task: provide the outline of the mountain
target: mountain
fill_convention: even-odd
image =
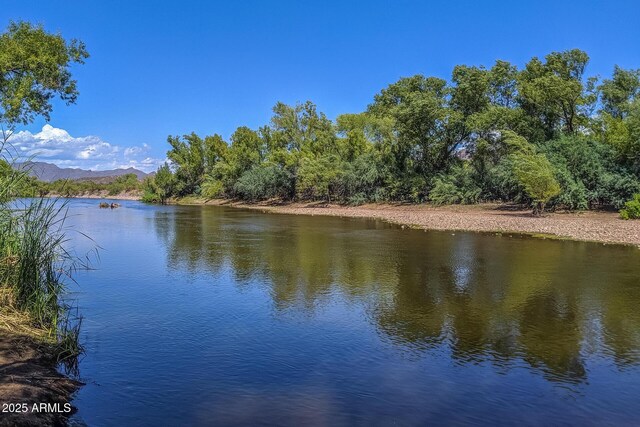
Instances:
[[[61,168],[53,164],[42,162],[27,162],[25,163],[19,163],[14,166],[18,169],[28,170],[30,175],[42,181],[51,182],[59,179],[80,180],[88,180],[110,178],[114,178],[122,175],[134,173],[141,180],[149,174],[131,167],[126,169],[120,169],[96,171],[72,168]]]

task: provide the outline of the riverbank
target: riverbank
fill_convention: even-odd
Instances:
[[[29,316],[3,304],[0,308],[0,412],[0,426],[38,426],[65,425],[68,418],[75,410],[70,404],[73,394],[82,384],[58,372],[52,344],[48,342],[45,331],[30,326]],[[41,404],[49,404],[48,408],[38,406]]]
[[[46,197],[55,198],[55,197],[66,198],[74,198],[97,199],[127,200],[140,200],[142,196],[142,192],[138,191],[132,191],[122,192],[114,195],[110,195],[107,190],[103,190],[95,192],[88,192],[70,196],[61,195],[52,193],[47,195]]]
[[[558,213],[549,213],[542,217],[534,217],[530,210],[503,204],[458,205],[446,206],[391,204],[369,204],[355,207],[320,203],[300,203],[278,204],[267,202],[252,204],[234,201],[216,199],[207,201],[195,198],[186,198],[176,202],[180,204],[197,205],[216,205],[252,209],[273,213],[335,216],[381,219],[393,223],[424,229],[454,231],[465,231],[527,234],[538,237],[552,237],[583,241],[640,246],[640,221],[622,220],[617,213],[593,211]]]

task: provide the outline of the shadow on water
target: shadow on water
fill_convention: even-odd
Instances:
[[[419,355],[426,351],[446,351],[455,365],[492,363],[497,369],[508,369],[523,363],[549,381],[567,385],[589,382],[585,359],[595,354],[610,360],[621,370],[638,364],[640,353],[640,316],[637,309],[640,298],[640,258],[637,249],[619,246],[605,246],[586,243],[515,238],[469,233],[426,232],[402,229],[379,221],[265,214],[218,208],[180,208],[155,212],[153,223],[157,234],[167,247],[167,264],[170,269],[193,272],[205,269],[215,274],[229,267],[239,288],[258,283],[267,287],[276,311],[284,311],[293,307],[311,312],[336,292],[348,301],[365,304],[367,317],[383,339],[409,353]]]

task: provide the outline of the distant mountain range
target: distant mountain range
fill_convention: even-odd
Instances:
[[[148,174],[137,169],[133,168],[96,171],[72,168],[61,168],[53,164],[42,162],[26,162],[15,164],[16,169],[28,170],[30,175],[42,181],[49,182],[61,179],[78,180],[98,180],[102,181],[108,178],[115,178],[122,175],[134,173],[140,179],[144,179]]]

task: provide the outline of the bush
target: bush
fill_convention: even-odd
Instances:
[[[360,204],[365,203],[372,200],[379,201],[385,200],[388,196],[384,188],[384,184],[386,173],[385,169],[377,153],[371,152],[362,155],[356,158],[350,166],[345,173],[343,186],[345,190],[345,194],[349,199],[350,204],[352,198],[362,201]]]
[[[513,171],[513,166],[510,159],[507,157],[502,159],[496,164],[488,169],[483,180],[479,181],[482,189],[481,198],[485,200],[512,201],[519,203],[529,200],[527,195],[523,191]]]
[[[203,183],[200,190],[201,195],[206,198],[211,199],[219,197],[223,194],[224,190],[224,186],[222,181],[210,178],[207,178]]]
[[[449,174],[440,176],[435,179],[435,184],[429,195],[431,201],[436,205],[451,204],[468,204],[477,203],[480,197],[482,190],[475,183],[472,175],[472,171],[468,164],[464,164],[454,167]]]
[[[322,156],[318,158],[309,158],[303,159],[297,173],[297,191],[301,198],[320,199],[331,201],[332,195],[344,195],[346,191],[343,178],[345,174],[345,170],[349,169],[349,165],[340,161],[336,156]]]
[[[366,195],[362,193],[358,193],[348,198],[348,203],[353,206],[359,206],[364,204],[368,202],[368,199]]]
[[[620,211],[621,218],[626,220],[631,219],[640,219],[640,194],[635,194],[632,200],[625,202],[625,208]]]
[[[553,204],[558,204],[570,209],[586,209],[598,206],[609,206],[620,209],[628,199],[640,190],[640,183],[634,175],[616,163],[616,153],[611,145],[582,137],[565,137],[547,142],[541,147],[554,167],[556,177],[561,187],[561,193],[553,199]]]
[[[276,165],[260,165],[253,168],[243,174],[238,180],[234,186],[235,193],[241,198],[252,201],[277,197],[289,198],[292,194],[292,178],[289,172]]]
[[[151,204],[161,203],[161,199],[159,195],[149,190],[145,190],[141,198],[141,201],[145,203],[153,203]]]

